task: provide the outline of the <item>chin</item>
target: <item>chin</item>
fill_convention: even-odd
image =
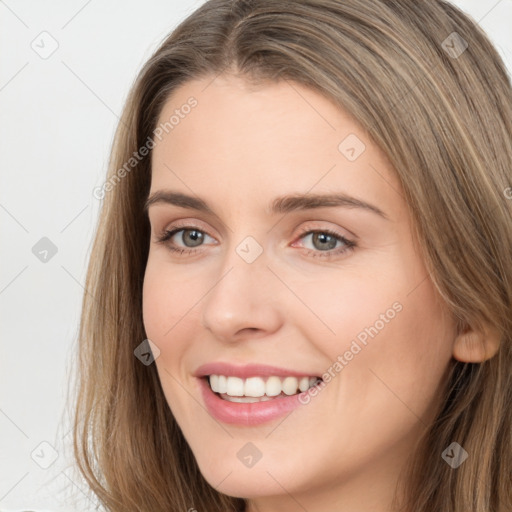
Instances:
[[[232,497],[249,499],[253,499],[259,497],[277,495],[282,494],[282,487],[277,484],[268,474],[265,474],[266,478],[261,475],[249,473],[242,475],[237,475],[233,472],[226,478],[227,473],[222,477],[216,474],[213,480],[206,478],[207,482],[219,492]]]
[[[277,461],[267,461],[267,465],[261,464],[261,461],[251,468],[244,468],[240,462],[236,458],[236,464],[228,464],[221,460],[220,464],[212,463],[205,467],[198,462],[201,473],[207,482],[218,491],[229,496],[240,498],[254,498],[264,496],[269,496],[282,494],[284,486],[288,491],[292,486],[296,487],[297,481],[294,477],[294,482],[282,482],[275,477],[277,470]]]

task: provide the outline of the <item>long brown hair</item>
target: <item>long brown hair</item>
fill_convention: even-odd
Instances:
[[[89,262],[79,336],[79,381],[74,426],[74,448],[79,468],[97,497],[109,511],[244,511],[246,501],[220,494],[206,482],[166,402],[154,364],[145,366],[134,356],[134,349],[146,338],[142,317],[142,286],[149,247],[149,222],[142,209],[150,188],[151,156],[129,160],[149,143],[165,101],[177,87],[192,79],[235,73],[255,82],[290,80],[310,87],[332,100],[355,118],[389,159],[397,173],[414,220],[414,230],[432,280],[460,328],[490,324],[500,333],[501,344],[497,355],[479,364],[453,360],[438,416],[427,429],[405,475],[403,509],[408,512],[510,512],[512,508],[512,188],[512,89],[504,64],[482,30],[457,8],[442,0],[208,0],[178,26],[143,67],[128,97],[114,141],[107,182],[96,195],[104,200]],[[440,454],[455,440],[469,453],[469,457],[456,471],[443,461]]]

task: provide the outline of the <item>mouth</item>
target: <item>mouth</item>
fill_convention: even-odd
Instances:
[[[321,377],[307,371],[281,367],[261,363],[237,364],[220,361],[204,364],[195,370],[194,375],[197,379],[203,402],[206,409],[214,419],[224,423],[250,427],[255,426],[273,421],[309,403],[309,394],[314,392],[314,387],[319,386],[324,382]],[[309,413],[313,413],[320,402],[316,400],[312,410],[308,407]]]
[[[319,377],[315,376],[304,376],[300,377],[292,376],[279,376],[275,375],[265,376],[255,376],[244,378],[234,376],[214,374],[203,377],[212,392],[216,394],[220,399],[230,402],[243,403],[252,403],[269,401],[297,395],[307,391],[323,380]]]

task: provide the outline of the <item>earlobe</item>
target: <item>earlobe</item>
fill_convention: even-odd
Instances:
[[[495,356],[499,349],[500,345],[500,333],[496,328],[486,325],[486,328],[478,330],[471,327],[468,327],[458,335],[455,339],[453,347],[453,357],[461,362],[476,363],[480,363]]]

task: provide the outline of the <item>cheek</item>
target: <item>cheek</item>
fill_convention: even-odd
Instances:
[[[144,325],[148,339],[159,339],[169,326],[169,320],[165,312],[170,304],[169,303],[170,294],[166,293],[166,288],[158,277],[157,272],[153,272],[153,267],[148,264],[144,278],[143,289],[143,301],[142,308]]]
[[[168,265],[162,264],[150,257],[146,269],[143,286],[143,321],[147,337],[156,344],[160,353],[155,363],[167,402],[175,417],[180,420],[191,413],[185,409],[189,401],[189,395],[183,391],[184,375],[181,369],[189,349],[193,333],[190,329],[192,325],[197,325],[194,317],[197,311],[192,306],[198,301],[193,289],[185,283],[180,283],[181,277],[177,279],[179,272],[170,272]]]
[[[172,338],[174,348],[178,339],[175,335],[176,330],[183,328],[191,316],[193,317],[196,313],[194,306],[201,296],[201,291],[196,289],[194,284],[199,281],[181,270],[170,271],[169,266],[150,256],[146,269],[143,286],[143,319],[146,332],[149,338],[153,338],[167,345]],[[162,351],[167,348],[158,346]]]
[[[347,310],[343,315],[346,323],[338,322],[338,329],[348,325],[347,334],[342,352],[345,360],[351,359],[344,368],[342,380],[349,395],[356,396],[378,416],[398,418],[402,425],[412,424],[423,417],[427,422],[451,357],[451,347],[453,340],[453,326],[436,295],[431,281],[427,278],[411,293],[410,280],[402,280],[397,276],[380,286],[380,291],[366,297],[360,295],[347,303]],[[380,424],[381,433],[385,427],[384,423]],[[395,428],[389,423],[389,429]]]
[[[302,301],[291,310],[294,314],[293,318],[286,317],[300,326],[305,338],[312,342],[332,361],[352,348],[355,353],[358,349],[355,343],[359,344],[362,349],[368,348],[373,340],[385,338],[392,325],[400,323],[400,317],[404,316],[404,307],[409,300],[402,291],[401,276],[391,276],[388,272],[386,280],[370,270],[363,275],[358,271],[343,269],[339,274],[331,273],[311,280],[294,283],[294,292]],[[290,307],[295,302],[290,301]],[[395,335],[399,332],[395,329]]]

